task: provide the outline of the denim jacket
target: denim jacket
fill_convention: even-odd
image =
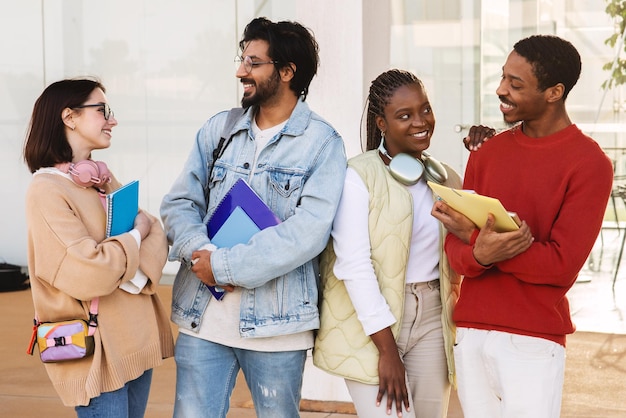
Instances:
[[[210,243],[205,224],[225,194],[238,178],[244,178],[280,219],[282,223],[256,233],[248,243],[214,250],[210,259],[217,285],[231,284],[242,288],[239,329],[241,337],[263,337],[295,333],[319,328],[318,297],[318,256],[326,246],[341,193],[347,164],[343,141],[334,128],[309,109],[306,103],[299,100],[285,126],[268,143],[259,154],[254,173],[250,178],[256,145],[251,134],[251,121],[255,109],[250,107],[234,125],[232,140],[221,157],[217,159],[210,180],[209,175],[213,152],[219,141],[228,113],[224,111],[210,118],[199,131],[183,170],[162,202],[161,214],[171,248],[168,260],[182,262],[173,286],[172,319],[178,326],[191,330],[198,330],[211,295],[209,290],[190,269],[191,253]]]

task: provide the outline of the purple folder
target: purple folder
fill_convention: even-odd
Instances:
[[[279,224],[280,220],[243,179],[238,179],[220,202],[207,224],[207,231],[209,239],[218,247],[231,247],[240,243],[247,243],[255,233],[265,228]],[[208,286],[215,298],[221,301],[225,292],[219,288]]]
[[[245,180],[239,178],[223,198],[212,215],[207,224],[208,235],[211,240],[237,207],[240,207],[261,230],[279,224],[280,220],[250,187]]]

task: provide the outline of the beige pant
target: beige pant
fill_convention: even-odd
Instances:
[[[450,390],[442,330],[441,315],[442,308],[438,280],[425,283],[407,284],[405,291],[405,305],[402,326],[397,341],[398,349],[407,373],[408,389],[412,396],[411,412],[403,411],[403,418],[445,418],[447,414]],[[365,384],[346,379],[346,383],[359,417],[364,418],[390,418],[386,413],[386,396],[377,408],[375,403],[379,386]],[[392,409],[392,416],[395,416],[395,404]]]

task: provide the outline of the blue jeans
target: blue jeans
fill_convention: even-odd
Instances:
[[[150,389],[152,377],[152,369],[149,369],[136,379],[126,383],[123,387],[115,391],[102,393],[100,396],[91,399],[89,405],[75,407],[78,418],[140,418],[144,416],[147,405]]]
[[[306,350],[278,352],[261,352],[228,347],[185,334],[179,333],[176,344],[175,355],[177,370],[176,395],[174,410],[174,418],[225,418],[229,408],[229,400],[236,381],[238,370],[242,370],[251,393],[257,418],[292,418],[299,417],[299,407],[304,366],[306,358]]]

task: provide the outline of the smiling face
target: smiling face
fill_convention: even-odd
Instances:
[[[67,137],[73,152],[74,160],[79,161],[89,158],[91,151],[98,149],[104,149],[109,147],[111,143],[112,133],[112,128],[117,125],[117,121],[113,115],[110,115],[107,121],[104,116],[104,104],[108,103],[104,92],[100,89],[96,88],[83,105],[102,104],[102,106],[97,106],[69,109],[65,109],[64,114],[64,121],[66,125]]]
[[[248,107],[252,105],[264,105],[269,103],[277,97],[277,93],[280,87],[280,75],[272,63],[268,63],[273,60],[268,55],[269,44],[263,40],[251,40],[242,52],[242,58],[249,57],[253,64],[250,73],[247,72],[243,63],[239,66],[236,75],[240,80],[243,86],[243,96],[241,101],[242,107]],[[259,65],[253,63],[264,63]]]
[[[549,92],[550,88],[543,91],[539,91],[538,81],[533,71],[532,65],[523,57],[513,51],[509,55],[503,67],[502,72],[501,80],[496,92],[501,102],[500,107],[505,122],[509,124],[513,124],[520,121],[531,122],[538,120],[544,115],[549,100],[546,96]]]
[[[422,152],[428,148],[435,126],[435,117],[428,99],[427,94],[423,86],[417,83],[412,83],[398,87],[391,96],[388,103],[384,108],[384,116],[376,116],[376,123],[381,132],[385,132],[385,146],[390,156],[394,156],[399,153],[406,153],[419,159]]]

